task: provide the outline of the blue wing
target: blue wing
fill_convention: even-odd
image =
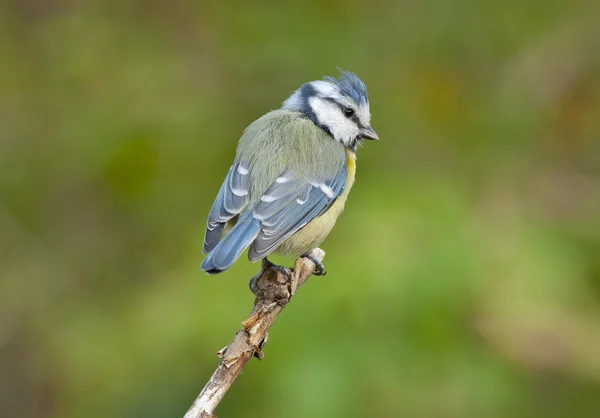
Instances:
[[[328,178],[315,178],[308,180],[296,177],[292,171],[288,171],[279,177],[276,181],[265,193],[258,204],[252,210],[253,218],[259,220],[261,228],[250,249],[248,256],[251,261],[255,261],[265,257],[278,247],[284,241],[306,225],[313,219],[326,211],[343,192],[346,183],[347,171],[347,165],[345,164],[335,176]]]
[[[208,217],[203,249],[203,253],[208,253],[214,249],[220,241],[223,230],[227,222],[239,214],[248,205],[249,183],[249,177],[248,164],[241,162],[235,162],[231,167],[214,202]]]
[[[248,183],[246,166],[242,165],[241,171],[235,164],[230,170],[210,213],[204,247],[204,251],[210,253],[202,264],[202,269],[211,274],[219,273],[230,267],[248,246],[251,246],[248,256],[251,261],[256,261],[265,257],[277,248],[280,244],[329,208],[342,193],[345,187],[347,174],[347,164],[343,166],[336,175],[330,177],[318,176],[308,179],[289,170],[280,175],[261,197],[258,202],[241,213],[248,204]],[[232,230],[219,242],[225,223],[239,214],[239,218]],[[238,174],[243,177],[234,179]]]

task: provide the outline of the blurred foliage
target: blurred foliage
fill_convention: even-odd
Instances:
[[[220,277],[206,277],[199,269],[206,214],[232,159],[239,134],[252,120],[275,108],[301,83],[336,73],[336,66],[356,72],[368,84],[374,127],[382,139],[360,149],[357,182],[338,225],[324,245],[329,276],[312,279],[274,327],[262,362],[252,361],[217,411],[219,417],[597,417],[600,410],[600,48],[599,8],[593,2],[503,1],[356,1],[211,3],[176,0],[128,1],[10,0],[0,3],[0,239],[0,415],[10,417],[181,417],[219,362],[214,353],[229,342],[253,303],[246,283],[259,266],[242,260]]]

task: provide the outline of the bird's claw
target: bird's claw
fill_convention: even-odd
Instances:
[[[315,267],[313,274],[313,275],[320,276],[325,276],[327,273],[325,269],[325,267],[322,262],[318,259],[311,253],[305,256],[314,263]]]
[[[258,281],[262,275],[263,271],[261,270],[258,274],[252,277],[249,282],[249,287],[252,293],[256,295],[258,290]]]
[[[283,266],[275,264],[270,261],[266,258],[262,258],[262,264],[261,271],[256,275],[250,279],[249,286],[251,291],[256,295],[258,290],[258,281],[266,271],[270,271],[277,272],[281,273],[285,278],[287,282],[291,282],[293,280],[291,271],[287,268]]]

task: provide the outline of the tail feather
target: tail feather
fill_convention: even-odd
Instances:
[[[213,225],[209,224],[206,230],[203,249],[203,253],[205,254],[211,251],[216,247],[220,240],[226,223],[217,223]]]
[[[240,256],[245,249],[255,240],[260,230],[260,222],[248,214],[248,216],[242,217],[238,222],[216,246],[202,263],[201,269],[210,274],[216,274],[228,269]]]

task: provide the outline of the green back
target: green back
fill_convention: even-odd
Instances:
[[[299,176],[309,179],[320,179],[334,177],[342,168],[346,162],[346,154],[343,145],[334,139],[311,121],[303,117],[300,112],[285,110],[276,110],[266,114],[251,124],[244,132],[239,142],[237,153],[237,160],[250,162],[250,204],[257,202],[267,189],[274,183],[275,179],[291,168]]]

